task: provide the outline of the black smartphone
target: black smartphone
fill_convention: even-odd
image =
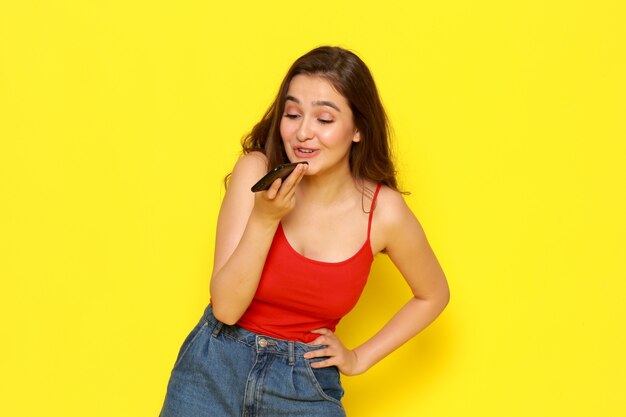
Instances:
[[[299,164],[303,163],[308,165],[307,161],[294,163],[282,164],[275,167],[271,170],[254,185],[251,189],[251,191],[256,192],[263,191],[269,189],[272,184],[276,179],[280,178],[283,182],[295,168]]]

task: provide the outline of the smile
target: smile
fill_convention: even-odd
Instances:
[[[298,157],[303,158],[308,158],[313,156],[317,154],[318,150],[316,149],[303,148],[297,147],[299,148],[294,148],[295,155]]]

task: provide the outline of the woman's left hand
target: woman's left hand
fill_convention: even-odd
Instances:
[[[330,330],[326,328],[322,328],[310,331],[321,335],[309,344],[316,345],[324,345],[328,347],[304,353],[304,358],[309,359],[320,357],[328,357],[330,358],[317,362],[311,362],[311,368],[320,368],[332,366],[336,366],[343,375],[356,375],[365,371],[359,369],[358,357],[354,351],[347,349],[335,334]]]

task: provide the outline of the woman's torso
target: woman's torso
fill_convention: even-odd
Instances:
[[[340,319],[354,307],[366,283],[373,257],[370,235],[376,196],[380,187],[376,187],[354,201],[347,201],[333,210],[324,210],[324,206],[309,206],[293,212],[281,222],[272,243],[255,297],[238,324],[248,330],[278,338],[308,342],[314,340],[316,336],[311,330],[323,327],[333,330]]]

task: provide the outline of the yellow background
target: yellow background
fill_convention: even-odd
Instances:
[[[393,125],[400,182],[449,279],[453,298],[447,310],[431,327],[361,377],[344,377],[346,410],[350,416],[625,416],[625,361],[626,149],[626,12],[621,0],[572,1],[310,2],[108,1],[1,1],[0,6],[0,269],[1,363],[0,392],[3,416],[136,417],[158,415],[177,350],[208,302],[216,217],[223,192],[222,180],[238,156],[240,139],[264,113],[291,61],[321,43],[353,48],[370,65]],[[378,256],[362,302],[341,324],[338,331],[350,347],[370,336],[409,296],[408,288],[384,256]]]

